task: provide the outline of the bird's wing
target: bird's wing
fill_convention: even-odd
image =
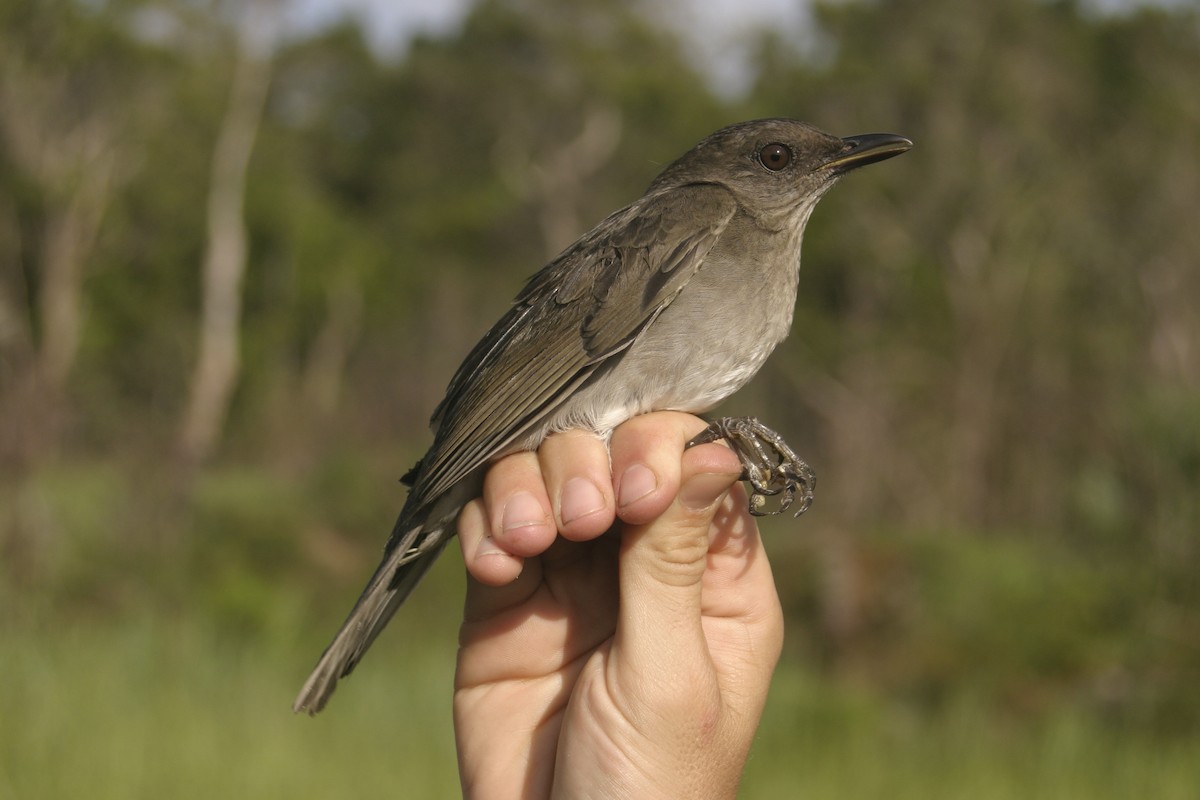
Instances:
[[[613,214],[530,279],[512,307],[471,352],[450,383],[447,394],[433,416],[437,431],[433,446],[422,461],[407,505],[414,509],[425,506],[471,472],[512,445],[565,400],[602,364],[622,353],[678,294],[699,268],[737,209],[731,193],[718,185],[698,184],[654,193]]]

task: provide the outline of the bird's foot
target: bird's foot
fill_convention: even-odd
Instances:
[[[750,497],[750,513],[757,516],[778,514],[788,509],[799,493],[799,507],[795,514],[797,518],[812,505],[816,480],[815,472],[785,443],[780,435],[753,418],[737,417],[724,417],[711,422],[707,428],[686,444],[690,447],[724,439],[738,456],[743,466],[741,479],[750,483],[753,490]],[[772,510],[763,510],[768,496],[780,495],[779,508]]]

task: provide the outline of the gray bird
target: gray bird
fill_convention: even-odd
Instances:
[[[579,428],[607,437],[615,427],[633,416],[661,409],[702,413],[747,383],[789,331],[796,296],[803,230],[816,203],[839,178],[852,169],[896,156],[913,147],[908,139],[887,133],[838,138],[795,120],[768,119],[735,124],[710,135],[668,167],[651,184],[643,197],[605,219],[532,277],[507,312],[465,358],[432,417],[434,444],[403,481],[411,488],[374,575],[296,699],[293,709],[314,714],[324,707],[339,680],[353,668],[455,533],[458,510],[481,492],[483,472],[491,462],[507,454],[536,448],[549,433]],[[779,494],[785,508],[800,489],[802,512],[811,501],[814,475],[774,433],[752,419],[719,419],[690,444],[725,438],[740,457],[752,489],[751,510],[760,514],[765,496]]]

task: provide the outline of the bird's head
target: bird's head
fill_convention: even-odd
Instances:
[[[805,123],[788,119],[764,119],[735,124],[711,134],[665,169],[651,185],[650,192],[701,183],[717,184],[728,188],[748,212],[768,219],[795,218],[798,213],[804,221],[814,205],[839,177],[854,169],[899,155],[913,147],[911,140],[892,134],[868,134],[839,138]]]

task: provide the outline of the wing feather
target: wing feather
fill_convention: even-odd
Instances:
[[[568,398],[602,363],[619,356],[677,295],[696,272],[736,211],[736,203],[728,191],[716,185],[700,184],[649,194],[630,206],[616,212],[547,265],[528,282],[509,311],[474,348],[451,381],[445,398],[434,413],[435,442],[421,463],[407,506],[414,509],[427,505],[467,475],[522,440]]]

